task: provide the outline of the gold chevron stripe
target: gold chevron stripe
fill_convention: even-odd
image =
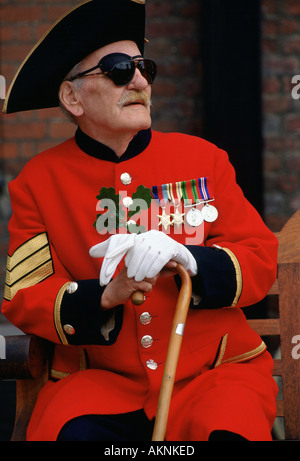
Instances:
[[[33,254],[35,252],[39,250],[44,246],[48,245],[48,238],[46,233],[41,233],[43,234],[39,234],[26,242],[16,249],[12,256],[8,256],[7,263],[7,270],[11,271],[22,261]]]
[[[53,274],[54,271],[53,266],[48,238],[46,233],[42,233],[32,238],[16,249],[12,256],[8,256],[7,261],[7,266],[4,296],[7,300],[11,301],[19,289],[30,287],[36,284]]]

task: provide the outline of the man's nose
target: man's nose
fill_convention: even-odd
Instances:
[[[134,75],[133,79],[129,82],[128,86],[130,89],[134,88],[140,90],[144,90],[149,84],[145,77],[143,77],[143,76],[137,66],[136,66]]]

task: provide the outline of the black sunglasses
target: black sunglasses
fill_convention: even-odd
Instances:
[[[112,53],[103,57],[96,66],[71,77],[67,80],[72,81],[76,79],[86,77],[93,75],[106,75],[111,79],[116,86],[126,86],[133,78],[137,67],[141,74],[146,79],[149,84],[153,84],[157,70],[155,62],[149,59],[145,59],[139,55],[131,57],[129,55],[122,53]],[[89,74],[91,72],[99,68],[102,72],[101,73]]]

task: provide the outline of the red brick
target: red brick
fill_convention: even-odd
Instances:
[[[298,153],[294,155],[287,159],[287,166],[289,170],[296,172],[300,172],[300,158],[298,154]]]
[[[34,39],[35,41],[39,41],[51,28],[53,24],[51,21],[46,23],[40,24],[38,24],[35,28],[33,32],[34,34]]]
[[[262,53],[263,55],[267,55],[271,53],[275,53],[279,52],[279,45],[277,37],[272,38],[264,36],[263,36],[262,40],[261,44],[262,42],[261,48],[262,46]]]
[[[265,15],[268,14],[273,14],[278,13],[278,2],[273,0],[262,0],[262,10]]]
[[[178,47],[178,51],[180,55],[187,56],[194,58],[200,57],[199,56],[199,50],[200,44],[198,39],[196,38],[191,38],[187,37],[186,39],[181,40]]]
[[[40,120],[56,119],[57,120],[59,118],[63,120],[61,121],[65,121],[66,120],[61,111],[60,108],[48,108],[50,109],[45,109],[37,111],[37,118]]]
[[[65,15],[70,9],[68,6],[59,6],[61,5],[54,6],[51,4],[52,2],[48,4],[50,5],[46,5],[45,12],[46,16],[48,21],[52,21],[54,22],[59,18]]]
[[[194,18],[200,17],[200,2],[197,0],[189,0],[189,2],[185,2],[182,6],[182,4],[177,5],[179,6],[179,13],[181,17]]]
[[[33,35],[32,28],[33,27],[25,25],[27,26],[19,26],[17,30],[17,38],[22,42],[31,42],[32,44],[33,39]]]
[[[33,157],[35,153],[36,149],[35,148],[35,143],[33,142],[22,142],[20,148],[21,146],[21,156],[28,159]]]
[[[0,16],[3,22],[11,22],[22,21],[26,20],[33,22],[41,19],[42,11],[42,6],[24,6],[20,7],[17,5],[5,5],[0,7]]]
[[[57,146],[57,140],[53,140],[49,141],[42,141],[37,143],[36,149],[37,153],[43,152],[54,147],[56,144]]]
[[[299,180],[298,175],[292,174],[288,174],[286,175],[282,175],[278,180],[278,185],[281,191],[289,193],[298,191],[299,187]]]
[[[7,123],[3,125],[2,130],[3,138],[7,140],[40,139],[44,138],[46,134],[46,124],[38,122],[40,123],[25,123],[16,125]]]
[[[265,217],[265,220],[266,224],[271,231],[274,232],[279,232],[282,228],[283,226],[286,222],[289,216],[281,215],[282,216],[274,215],[269,215]]]
[[[291,209],[295,212],[299,209],[300,209],[300,195],[298,194],[292,198],[289,202],[289,205]]]
[[[1,151],[0,157],[3,159],[7,159],[16,158],[18,153],[18,145],[15,143],[14,142],[10,143],[4,142],[1,146],[1,148],[0,153]]]
[[[282,169],[282,160],[280,156],[276,156],[272,155],[273,156],[266,156],[265,154],[264,161],[264,169],[268,171],[269,172],[274,171],[278,171]]]
[[[152,0],[151,2],[148,2],[147,7],[147,17],[148,19],[158,17],[167,17],[171,15],[174,11],[174,6],[175,5],[170,2]]]
[[[178,92],[178,85],[175,84],[172,80],[162,79],[157,79],[157,81],[155,85],[155,96],[171,97],[176,95]]]
[[[5,62],[10,62],[17,61],[19,65],[21,64],[27,55],[30,51],[32,47],[31,45],[25,44],[27,45],[19,44],[16,45],[12,44],[5,44],[1,47],[1,51],[2,59],[7,61]]]
[[[297,149],[297,141],[286,136],[276,136],[278,137],[266,138],[265,141],[265,151],[270,151],[277,152],[279,156],[281,152],[285,152],[288,150],[292,150]]]
[[[287,34],[291,34],[299,31],[299,25],[298,21],[293,19],[282,19],[279,23],[279,33]]]
[[[16,65],[12,63],[0,62],[0,74],[4,76],[5,76],[7,89],[11,81],[12,81],[17,69],[17,67]]]
[[[74,134],[76,129],[75,125],[70,122],[65,122],[56,123],[56,122],[51,123],[50,128],[50,134],[51,138],[58,139],[66,139],[70,137],[74,136]]]
[[[12,25],[8,25],[6,26],[2,26],[0,29],[0,37],[1,43],[11,42],[13,39],[15,35],[15,29]]]
[[[291,114],[293,115],[288,115],[286,118],[286,124],[285,122],[286,130],[290,132],[300,133],[300,115],[298,114]]]
[[[299,54],[300,52],[300,37],[298,34],[297,36],[292,38],[288,40],[284,43],[284,52],[291,55],[294,54]]]
[[[293,15],[297,15],[300,14],[300,5],[299,0],[287,0],[285,3],[285,8],[286,12]]]
[[[265,68],[267,68],[269,72],[271,72],[274,74],[281,74],[289,72],[294,73],[296,73],[299,67],[298,58],[293,56],[294,57],[276,56],[266,56],[263,63]]]
[[[185,38],[188,33],[189,37],[192,33],[195,33],[196,26],[194,22],[190,20],[191,21],[179,19],[176,18],[175,20],[169,21],[160,20],[159,22],[154,22],[151,27],[151,33],[153,37],[162,36],[166,36],[172,37],[177,40],[183,38]]]
[[[269,35],[277,35],[279,30],[279,24],[277,20],[273,19],[270,20],[266,19],[263,24],[263,28],[262,28],[264,35],[268,36]]]
[[[265,113],[284,113],[288,111],[290,109],[292,101],[291,97],[290,97],[286,95],[277,94],[277,95],[269,97],[265,97],[263,101],[263,108]]]
[[[272,77],[268,78],[265,78],[263,81],[263,92],[266,94],[271,94],[276,93],[280,90],[281,84],[280,79],[279,81],[278,77]]]

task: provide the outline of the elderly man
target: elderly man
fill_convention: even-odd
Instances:
[[[75,137],[33,158],[10,186],[13,214],[9,225],[10,241],[3,313],[22,330],[48,339],[55,344],[50,379],[41,391],[28,428],[27,440],[150,440],[179,284],[172,270],[180,262],[192,277],[193,292],[174,387],[166,436],[166,440],[205,440],[230,439],[269,440],[275,414],[276,386],[272,377],[272,360],[262,340],[249,326],[240,308],[254,303],[263,298],[275,279],[277,242],[240,190],[226,153],[202,139],[176,133],[169,134],[152,131],[150,112],[151,87],[156,75],[155,62],[144,58],[144,1],[132,0],[89,1],[79,5],[58,21],[26,58],[12,84],[3,109],[7,112],[61,106],[78,126]],[[143,305],[135,306],[130,297],[139,289],[147,296]]]

